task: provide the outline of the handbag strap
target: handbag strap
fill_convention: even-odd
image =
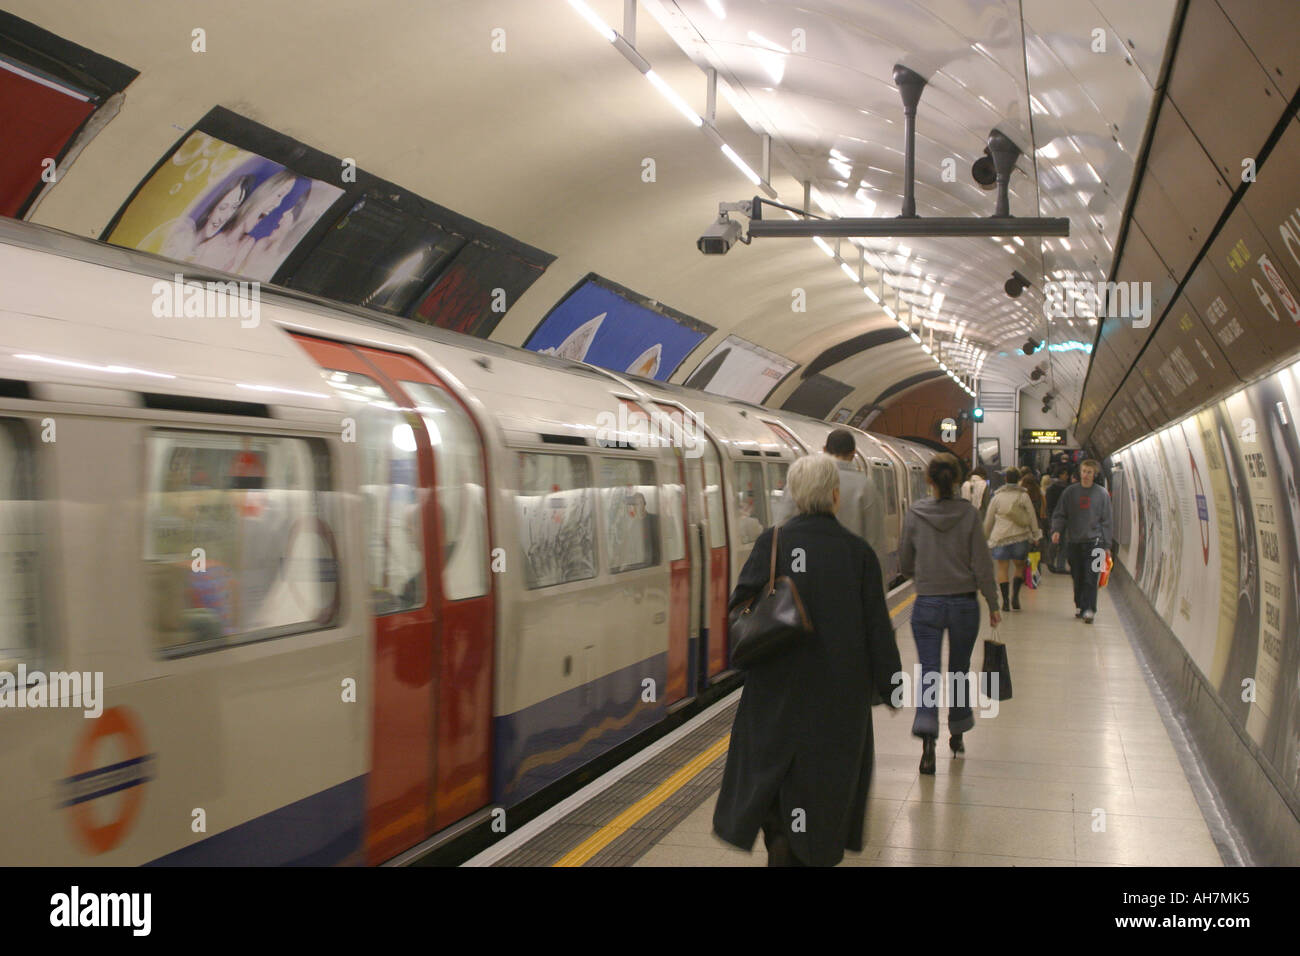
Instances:
[[[770,570],[768,586],[768,594],[774,592],[775,579],[776,575],[777,549],[779,530],[779,526],[774,526],[771,549],[770,566]]]

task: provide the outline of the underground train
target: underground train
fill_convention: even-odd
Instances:
[[[640,732],[728,673],[727,594],[760,529],[781,514],[788,465],[823,444],[832,424],[283,292],[253,289],[253,308],[227,276],[177,281],[173,262],[0,218],[0,757],[8,771],[0,795],[0,864],[379,864],[431,845],[456,828],[516,804]],[[925,489],[926,447],[857,431],[858,467],[872,478],[871,543],[894,584],[902,513]]]

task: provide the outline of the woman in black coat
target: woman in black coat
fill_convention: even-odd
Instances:
[[[790,468],[786,489],[799,512],[779,527],[776,575],[791,577],[815,632],[801,645],[747,670],[713,823],[715,833],[727,842],[749,851],[761,827],[772,865],[835,866],[846,849],[863,849],[866,800],[873,760],[872,703],[890,704],[893,682],[901,667],[876,555],[866,542],[839,524],[834,515],[839,499],[838,470],[834,458],[821,454],[802,457]],[[769,527],[758,538],[730,600],[733,608],[760,593],[768,583],[773,532]]]

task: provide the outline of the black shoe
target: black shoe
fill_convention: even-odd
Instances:
[[[936,738],[927,736],[923,738],[923,751],[918,772],[922,774],[934,775],[936,772],[936,759],[935,744]]]
[[[1012,604],[1012,609],[1017,611],[1021,610],[1018,593],[1013,597]]]
[[[962,733],[950,735],[950,746],[954,755],[960,754],[964,754],[965,751]]]
[[[1024,582],[1023,577],[1017,577],[1012,590],[1012,609],[1019,611],[1021,609],[1019,599],[1020,592]]]

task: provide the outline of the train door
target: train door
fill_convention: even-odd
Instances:
[[[422,365],[405,356],[295,335],[302,346],[321,365],[327,381],[354,412],[343,420],[344,438],[361,446],[360,482],[366,518],[365,539],[375,621],[373,696],[374,723],[367,803],[368,859],[380,863],[489,800],[492,604],[487,569],[486,487],[481,439],[465,411]],[[462,481],[466,472],[478,474],[474,480]]]
[[[490,556],[490,496],[484,439],[468,410],[425,365],[408,356],[360,347],[359,351],[400,390],[403,399],[418,412],[429,448],[429,484],[434,490],[432,566],[441,639],[437,664],[436,760],[431,829],[437,831],[490,802],[491,794],[493,652],[495,645],[495,601]]]
[[[701,657],[703,664],[703,676],[706,681],[726,669],[728,657],[728,622],[727,607],[730,594],[730,552],[721,458],[716,447],[710,439],[697,432],[703,439],[700,459],[703,497],[707,529],[708,578],[707,583],[707,612],[701,638]]]
[[[664,537],[671,578],[670,590],[668,683],[666,703],[670,704],[697,693],[695,655],[698,651],[700,612],[703,590],[703,556],[696,539],[699,528],[698,516],[699,458],[686,458],[686,435],[695,436],[692,442],[707,441],[696,427],[697,423],[682,408],[656,401],[654,408],[667,418],[675,460],[676,482],[664,483],[663,514],[672,527],[666,526]],[[692,472],[695,477],[695,488],[690,487]]]
[[[785,486],[790,461],[766,462],[770,520],[773,525],[778,525],[793,515],[796,509],[786,493]],[[775,422],[764,419],[764,421],[788,451],[792,460],[806,454],[808,449],[785,428]],[[777,453],[767,452],[768,456],[773,456]]]

